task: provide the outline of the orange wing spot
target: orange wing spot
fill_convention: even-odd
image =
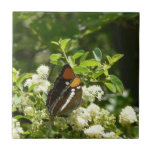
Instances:
[[[77,79],[76,77],[70,85],[71,87],[75,87],[80,85],[81,81],[80,78],[77,77]]]
[[[66,68],[63,74],[63,78],[66,79],[71,79],[75,76],[73,71],[72,68]]]

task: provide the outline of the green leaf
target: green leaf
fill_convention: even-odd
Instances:
[[[115,85],[118,92],[122,93],[124,88],[122,83],[120,79],[116,76],[114,75],[110,75],[110,79],[113,84]]]
[[[22,134],[27,135],[31,134],[30,133],[29,131],[26,131]]]
[[[92,60],[86,60],[82,62],[81,62],[80,66],[85,66],[92,67],[97,66],[101,66],[100,62],[99,62],[94,59],[90,59]]]
[[[51,43],[56,45],[59,46],[59,43],[54,41],[51,41]]]
[[[68,60],[70,65],[71,65],[72,69],[75,65],[75,58],[74,60],[73,56],[68,56]]]
[[[71,46],[69,46],[70,44],[70,39],[62,39],[64,40],[61,39],[59,40],[60,46],[63,50],[65,50]]]
[[[49,62],[55,65],[63,66],[64,64],[65,63],[61,60],[53,60],[55,61],[51,61]]]
[[[31,92],[37,84],[32,84],[28,89],[29,92]]]
[[[17,72],[15,68],[13,66],[13,71],[12,69],[13,73],[16,73]]]
[[[33,74],[31,73],[28,73],[20,75],[17,81],[17,86],[18,86],[26,79],[31,78]]]
[[[109,56],[107,56],[107,59],[110,65],[112,64],[112,58]]]
[[[16,119],[23,119],[21,118],[29,119],[32,117],[27,115],[26,116],[22,115],[17,115],[13,117]]]
[[[82,51],[80,51],[74,54],[73,57],[75,59],[79,58],[80,57],[84,54],[84,53],[83,49]]]
[[[89,69],[87,67],[77,66],[73,68],[74,72],[78,74],[80,73],[85,74],[83,73],[88,73],[89,71]]]
[[[93,51],[93,54],[96,60],[100,62],[101,62],[102,58],[102,53],[100,49],[99,48],[95,48]]]
[[[50,60],[54,61],[60,59],[62,57],[58,54],[51,54],[50,59]]]
[[[80,59],[80,63],[84,61],[87,57],[89,53],[90,52],[85,52],[84,55],[82,55]]]
[[[120,135],[124,133],[121,131],[119,131],[115,133],[114,138],[116,138],[120,136]]]
[[[20,119],[25,117],[22,115],[17,115],[13,117],[16,119]]]
[[[83,33],[80,35],[80,38],[82,38],[87,35],[92,33],[101,29],[101,26],[99,26],[97,27],[92,29],[88,29]]]
[[[99,70],[101,71],[97,71],[90,76],[95,79],[104,73],[104,70]]]
[[[12,108],[12,112],[18,111],[14,108]]]
[[[43,101],[46,102],[47,97],[45,93],[43,93],[42,96]]]
[[[33,95],[33,94],[29,96],[29,99],[33,102],[35,102],[37,100]]]
[[[20,94],[19,95],[18,97],[16,93],[13,98],[15,104],[19,104],[21,101],[21,100],[24,96]]]
[[[110,91],[114,93],[116,92],[116,88],[114,84],[110,83],[108,83],[106,82],[105,84]]]
[[[116,54],[112,56],[112,62],[116,62],[121,59],[124,55],[122,54]]]

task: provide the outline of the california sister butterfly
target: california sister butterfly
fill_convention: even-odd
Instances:
[[[46,104],[48,110],[51,116],[65,116],[72,111],[82,104],[82,93],[81,82],[80,78],[76,75],[74,73],[72,69],[69,64],[65,64],[67,65],[64,65],[61,71],[61,72],[55,81],[54,84],[53,88],[50,89],[48,93]]]

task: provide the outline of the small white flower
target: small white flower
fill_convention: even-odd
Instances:
[[[24,84],[24,87],[28,86],[29,88],[32,84],[32,79],[27,79]]]
[[[39,93],[39,92],[43,92],[47,93],[47,90],[50,84],[47,80],[40,80],[38,84],[36,84],[38,85],[34,87],[34,92]]]
[[[92,102],[94,102],[96,97],[100,102],[102,99],[102,95],[103,97],[104,93],[100,86],[94,85],[87,88],[85,85],[82,89],[83,89],[83,94],[82,98],[85,100]]]
[[[38,83],[39,79],[40,81],[40,76],[37,74],[33,74],[32,79],[32,83]]]
[[[89,112],[88,113],[87,109],[81,107],[76,110],[78,115],[84,119],[88,121],[92,120],[91,119]]]
[[[13,117],[13,129],[12,134],[13,138],[17,139],[20,138],[20,134],[23,134],[23,130],[20,126],[20,122],[19,122],[15,119]]]
[[[88,125],[88,121],[78,116],[77,119],[77,127],[82,128]]]
[[[100,107],[95,104],[94,105],[93,103],[89,105],[87,109],[87,110],[90,114],[93,118],[94,117],[99,113],[100,109]]]
[[[119,116],[119,121],[122,125],[126,125],[131,124],[138,121],[137,120],[136,114],[134,110],[131,106],[127,106],[123,109],[122,110]]]
[[[75,128],[79,130],[83,128],[88,125],[88,121],[92,120],[91,119],[91,117],[88,111],[87,110],[87,109],[81,107],[75,110],[69,115],[68,119],[67,119],[70,124],[75,126]]]
[[[46,109],[42,109],[44,110],[41,110],[41,116],[43,119],[48,118],[47,110]]]
[[[49,73],[49,67],[44,65],[42,65],[38,67],[36,71],[37,71],[37,73],[41,76],[39,77],[46,78],[47,78]]]
[[[108,138],[114,138],[115,133],[111,131],[111,132],[104,133],[103,136],[103,137]]]
[[[24,111],[25,115],[33,115],[34,113],[34,109],[30,106],[26,106],[28,107],[25,107]]]
[[[38,74],[33,74],[32,79],[27,79],[25,83],[24,82],[24,87],[28,86],[26,87],[30,88],[29,87],[34,84],[35,85],[33,89],[34,92],[38,93],[43,92],[47,93],[48,88],[50,85],[49,81],[46,80],[46,79],[48,75],[49,68],[46,66],[43,65],[41,66],[37,69]]]
[[[103,136],[104,132],[104,128],[100,125],[95,125],[90,127],[84,131],[85,134],[92,138],[101,138]]]

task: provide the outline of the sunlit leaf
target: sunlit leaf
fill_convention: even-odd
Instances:
[[[12,69],[13,73],[16,73],[17,72],[15,68],[13,66],[13,71]]]
[[[73,57],[75,59],[79,58],[80,57],[84,54],[84,53],[83,49],[82,51],[80,51],[74,54]]]
[[[66,51],[67,47],[68,49],[70,44],[70,39],[63,39],[62,41],[62,39],[58,42],[60,43],[60,47],[64,50]]]
[[[49,62],[55,65],[63,66],[64,64],[65,63],[60,60],[53,60],[55,61],[51,61]]]
[[[102,53],[100,49],[99,48],[95,48],[93,51],[93,54],[96,60],[100,62],[101,62],[102,58]]]
[[[114,84],[106,82],[105,84],[110,91],[114,93],[116,92],[116,88]]]
[[[89,69],[87,67],[77,66],[73,68],[74,72],[79,74],[80,73],[85,74],[83,73],[88,73],[89,71]]]
[[[31,134],[30,133],[29,131],[26,131],[22,134],[27,135]]]
[[[116,54],[112,56],[112,62],[116,62],[121,59],[124,55],[122,54]]]
[[[112,60],[110,56],[107,56],[107,61],[108,59],[109,64],[112,64]]]
[[[12,108],[12,112],[18,111],[14,108]]]
[[[51,41],[51,43],[56,45],[59,46],[59,43],[54,41]]]
[[[95,79],[104,73],[104,70],[99,70],[101,71],[95,71],[97,72],[93,73],[91,77]]]
[[[60,59],[62,57],[58,54],[51,54],[50,59],[51,60],[55,61],[56,60]]]
[[[97,66],[101,66],[100,62],[99,62],[94,59],[90,59],[92,60],[86,60],[82,62],[81,62],[80,66],[85,66],[92,67]]]
[[[90,52],[85,52],[84,55],[81,56],[80,61],[81,62],[83,62],[87,57],[89,53]]]

